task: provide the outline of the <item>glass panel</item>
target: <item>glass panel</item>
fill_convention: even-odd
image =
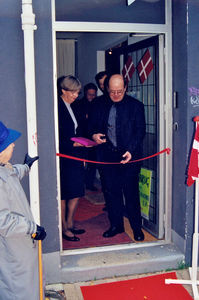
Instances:
[[[152,85],[148,85],[148,105],[154,105],[155,101],[154,100],[154,86]]]
[[[156,70],[155,44],[152,46],[147,47],[144,44],[143,47],[135,49],[128,53],[128,55],[131,55],[134,63],[136,67],[145,54],[147,50],[149,50],[153,64],[153,68],[146,79],[141,84],[138,74],[137,69],[132,77],[131,81],[129,83],[128,90],[130,94],[142,102],[143,102],[145,108],[146,128],[146,135],[144,139],[143,157],[149,156],[157,152],[157,133],[158,129],[157,118],[157,103],[155,97],[156,83],[155,78],[156,78],[155,74]],[[157,187],[158,184],[157,179],[157,157],[152,159],[144,160],[142,166],[142,167],[147,169],[152,170],[151,191],[150,199],[149,216],[149,221],[144,221],[145,226],[155,233],[159,232],[156,226],[158,222],[157,219],[158,212]]]
[[[143,103],[146,107],[148,104],[148,87],[147,86],[143,86]]]
[[[165,0],[148,2],[144,1],[137,1],[128,6],[126,0],[102,0],[98,1],[84,0],[83,1],[75,0],[71,1],[55,0],[56,14],[56,21],[63,21],[102,22],[113,22],[136,23],[165,24]]]

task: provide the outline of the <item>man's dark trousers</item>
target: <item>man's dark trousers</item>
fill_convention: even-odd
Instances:
[[[131,226],[134,231],[141,230],[141,215],[140,211],[139,190],[139,177],[140,165],[137,163],[128,163],[126,164],[117,164],[103,165],[103,175],[105,183],[107,190],[107,205],[108,215],[111,226],[113,226],[122,229],[124,228],[123,222],[124,204],[125,203],[126,212]],[[104,161],[111,162],[120,162],[124,153],[116,150],[117,149],[110,149],[107,147],[103,147],[104,149],[103,153]]]

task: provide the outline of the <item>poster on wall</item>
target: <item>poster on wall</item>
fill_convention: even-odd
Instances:
[[[142,217],[143,217],[148,220],[149,220],[149,213],[150,199],[151,185],[152,171],[144,168],[141,168],[141,170],[139,176],[139,191],[140,197],[141,213]]]

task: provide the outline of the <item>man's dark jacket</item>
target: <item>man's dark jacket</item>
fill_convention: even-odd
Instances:
[[[125,95],[123,99],[119,102],[115,102],[105,99],[99,104],[94,107],[93,112],[92,118],[90,118],[90,122],[89,126],[90,130],[90,137],[94,134],[101,133],[106,135],[107,138],[109,112],[112,105],[115,104],[117,113],[116,116],[116,132],[117,144],[118,150],[124,154],[127,150],[132,154],[132,159],[136,159],[142,156],[142,149],[143,141],[145,134],[145,123],[144,106],[141,102],[134,98],[130,96]]]

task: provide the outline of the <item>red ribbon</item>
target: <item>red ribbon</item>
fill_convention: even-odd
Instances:
[[[56,152],[56,156],[72,159],[74,160],[86,162],[98,164],[122,164],[119,162],[102,162],[89,160],[76,157],[63,154],[57,153]],[[155,157],[165,152],[169,155],[171,151],[171,149],[169,148],[165,148],[165,149],[152,155],[148,156],[144,158],[139,159],[130,161],[127,163],[133,163],[141,161]]]

